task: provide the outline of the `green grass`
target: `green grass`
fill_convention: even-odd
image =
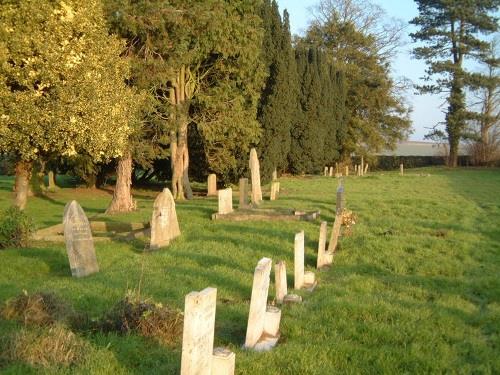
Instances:
[[[53,291],[67,300],[77,309],[95,317],[101,316],[130,289],[141,285],[142,296],[182,309],[186,293],[210,286],[217,287],[216,344],[230,347],[236,354],[236,373],[243,374],[423,373],[500,373],[500,170],[466,170],[426,169],[408,171],[404,178],[392,173],[376,174],[361,178],[352,177],[345,180],[347,206],[359,216],[353,235],[342,239],[332,269],[315,273],[320,285],[313,293],[302,292],[304,304],[283,308],[280,343],[272,352],[256,353],[242,350],[247,321],[253,271],[258,260],[264,256],[287,261],[289,289],[293,284],[293,240],[295,232],[304,229],[306,236],[306,269],[314,270],[320,222],[212,222],[210,216],[217,206],[216,198],[200,198],[176,204],[182,236],[166,249],[144,254],[145,241],[97,243],[96,248],[101,273],[82,279],[71,278],[64,245],[39,243],[28,249],[0,251],[0,303],[23,291]],[[133,335],[128,336],[80,333],[93,348],[85,362],[71,369],[49,368],[44,373],[156,374],[175,374],[179,372],[181,348],[169,349],[150,340]],[[282,194],[278,201],[264,203],[269,207],[293,207],[299,209],[320,209],[322,220],[328,220],[331,229],[337,182],[334,178],[282,178]],[[67,189],[41,198],[30,198],[27,211],[40,227],[60,223],[65,202],[76,198],[90,217],[101,218],[111,196],[108,192]],[[139,210],[133,214],[108,217],[107,221],[149,221],[155,192],[138,191]],[[4,363],[0,371],[9,374],[43,373],[41,369],[21,363]],[[0,181],[0,210],[10,205],[13,179],[2,177]],[[20,330],[19,324],[0,320],[0,336]],[[275,296],[272,282],[269,296]]]

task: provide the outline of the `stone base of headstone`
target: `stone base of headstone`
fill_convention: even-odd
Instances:
[[[296,294],[288,294],[284,297],[283,302],[284,304],[288,304],[301,303],[302,301],[302,297]]]
[[[284,221],[314,221],[320,217],[320,211],[307,212],[305,211],[298,211],[283,209],[247,208],[249,209],[240,209],[228,214],[223,214],[215,213],[211,215],[212,220],[246,221],[250,220],[255,221],[261,220]]]
[[[213,350],[212,369],[211,374],[216,375],[233,375],[235,371],[235,353],[226,348],[218,347]]]
[[[315,279],[315,275],[314,273],[310,271],[306,271],[305,273],[304,271],[304,280],[303,289],[305,289],[311,292],[314,290],[317,285],[317,281]]]

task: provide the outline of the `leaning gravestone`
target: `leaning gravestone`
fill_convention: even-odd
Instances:
[[[240,209],[249,207],[248,198],[248,178],[240,178],[239,181],[239,207]]]
[[[218,214],[228,214],[233,212],[232,197],[232,189],[230,188],[225,188],[227,189],[222,189],[218,191]]]
[[[275,346],[279,338],[279,326],[281,315],[281,310],[271,306],[267,306],[268,293],[272,260],[268,258],[262,258],[258,263],[255,269],[252,290],[248,323],[244,348],[260,351],[269,350]]]
[[[333,259],[333,254],[327,252],[326,249],[327,226],[327,221],[323,221],[320,226],[320,230],[318,246],[317,265],[318,270],[323,267],[331,264]]]
[[[332,231],[330,239],[328,246],[328,253],[334,253],[336,249],[338,243],[338,239],[340,235],[340,231],[342,222],[342,214],[345,206],[345,202],[344,189],[342,185],[337,189],[336,202],[336,213]]]
[[[213,196],[217,195],[217,189],[216,176],[215,174],[211,174],[208,176],[207,183],[208,188],[207,191],[207,196]]]
[[[368,169],[369,165],[368,162],[366,165],[365,163],[365,167],[364,170],[363,175],[367,174]]]
[[[80,205],[74,200],[65,205],[63,219],[64,235],[72,276],[77,277],[83,277],[98,272],[99,270],[95,252],[94,244],[89,221]]]
[[[311,291],[315,288],[316,284],[315,277],[314,273],[309,271],[305,272],[304,267],[305,260],[304,231],[295,234],[294,247],[294,288],[298,290],[303,288]]]
[[[181,235],[177,218],[174,199],[169,189],[165,188],[157,197],[154,202],[151,223],[151,234],[150,249],[156,249],[167,246],[171,240]]]
[[[262,194],[260,176],[260,165],[255,148],[251,148],[250,155],[249,165],[251,173],[252,194],[251,197],[252,204],[258,205],[262,200]]]
[[[181,375],[211,375],[215,374],[226,375],[234,375],[235,354],[228,350],[223,348],[213,349],[216,306],[216,299],[217,289],[213,288],[207,288],[199,292],[192,292],[185,296],[185,302],[183,336],[181,362]]]

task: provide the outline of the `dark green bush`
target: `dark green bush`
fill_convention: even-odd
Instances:
[[[10,207],[10,208],[2,212],[0,216],[0,249],[10,247],[24,247],[28,246],[29,241],[34,230],[33,220],[17,207]]]

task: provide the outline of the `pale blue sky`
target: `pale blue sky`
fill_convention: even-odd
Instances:
[[[411,140],[422,140],[425,134],[429,132],[428,128],[432,127],[435,124],[444,120],[443,110],[447,109],[443,106],[444,99],[436,96],[424,95],[415,95],[411,89],[408,93],[407,98],[413,109],[411,116],[413,124],[413,133],[410,137]],[[403,76],[415,83],[419,83],[419,78],[424,75],[425,67],[424,63],[411,57],[410,51],[412,48],[411,40],[407,35],[404,40],[408,43],[402,47],[393,64],[393,74],[396,76]],[[278,0],[281,12],[286,8],[290,14],[290,20],[292,33],[297,34],[303,34],[306,29],[311,16],[309,9],[318,3],[318,0]],[[406,23],[417,15],[417,6],[413,0],[372,0],[376,3],[383,7],[387,13],[389,17],[394,17],[402,20]],[[414,30],[409,25],[406,34]]]

